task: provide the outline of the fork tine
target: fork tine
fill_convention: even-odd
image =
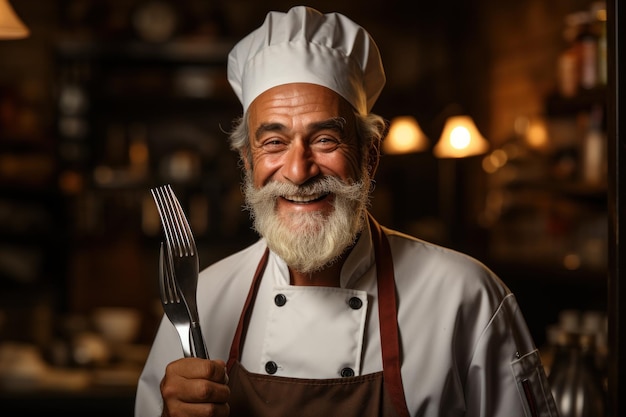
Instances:
[[[171,209],[172,218],[175,225],[175,230],[177,238],[177,242],[181,245],[178,247],[180,256],[184,256],[189,255],[186,253],[189,246],[189,239],[187,229],[185,226],[185,221],[181,217],[181,213],[182,209],[178,200],[175,196],[170,186],[165,189],[170,210]]]
[[[161,301],[165,304],[169,302],[169,298],[168,289],[165,284],[165,277],[164,264],[163,243],[162,241],[160,246],[159,263],[159,277],[158,281],[159,285],[159,292],[161,299]]]
[[[185,246],[184,237],[184,233],[177,211],[177,200],[170,185],[162,186],[163,197],[166,202],[167,207],[175,239],[175,245],[174,249],[178,252],[178,256],[184,256],[184,250]]]
[[[180,290],[174,277],[172,264],[171,256],[166,256],[163,263],[164,265],[164,270],[168,292],[170,295],[170,302],[181,303],[181,297]]]
[[[172,189],[168,185],[169,201],[171,202],[178,231],[181,233],[181,240],[183,244],[183,248],[190,252],[184,255],[193,256],[197,251],[192,231],[179,201],[174,195]]]
[[[176,303],[180,302],[180,295],[177,288],[176,283],[172,281],[172,277],[170,261],[169,257],[164,256],[163,248],[164,246],[162,241],[161,243],[160,251],[159,274],[160,278],[159,280],[160,292],[162,296],[162,301],[167,304]]]
[[[165,235],[168,252],[174,250],[180,253],[181,249],[180,234],[177,229],[178,227],[171,201],[166,186],[158,187],[151,190],[152,195],[155,200],[158,209]]]
[[[156,203],[157,209],[160,217],[164,232],[167,243],[171,242],[171,229],[169,219],[169,214],[166,207],[162,197],[160,186],[155,188],[151,189],[151,193]]]

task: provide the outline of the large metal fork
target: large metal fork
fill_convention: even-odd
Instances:
[[[163,243],[161,243],[159,258],[159,284],[160,296],[165,314],[176,329],[179,335],[183,351],[184,357],[193,357],[191,348],[190,333],[191,323],[187,308],[181,296],[178,287],[171,270],[171,266],[164,255]]]
[[[165,236],[165,254],[172,266],[174,276],[178,283],[191,320],[191,333],[193,344],[193,353],[195,357],[208,358],[206,348],[200,327],[196,295],[199,270],[199,260],[195,240],[189,224],[183,210],[170,185],[165,185],[160,187],[153,188],[151,192],[156,203],[163,227]]]

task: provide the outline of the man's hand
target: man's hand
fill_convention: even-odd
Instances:
[[[163,417],[209,417],[224,417],[229,415],[229,407],[228,402],[230,395],[230,390],[227,384],[228,380],[225,363],[220,360],[210,360],[195,358],[184,358],[170,363],[166,368],[165,375],[160,384],[160,389],[163,400]]]

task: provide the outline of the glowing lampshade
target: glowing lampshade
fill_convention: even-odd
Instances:
[[[21,39],[27,37],[30,33],[28,28],[24,24],[17,15],[7,0],[0,0],[0,39],[8,40],[11,39]]]
[[[383,151],[387,154],[402,154],[418,152],[425,150],[428,146],[428,139],[421,129],[415,118],[408,116],[400,116],[392,119],[388,134],[383,143]]]
[[[472,119],[468,116],[454,116],[447,119],[441,136],[433,151],[435,155],[440,158],[461,158],[483,154],[489,149],[489,145],[485,138],[481,135]]]

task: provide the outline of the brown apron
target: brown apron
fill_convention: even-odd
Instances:
[[[381,342],[383,361],[383,371],[361,376],[330,379],[309,379],[282,377],[249,373],[239,362],[240,354],[256,295],[268,258],[269,250],[266,251],[257,268],[232,344],[227,367],[229,374],[229,386],[231,390],[230,408],[232,417],[252,417],[307,416],[372,417],[376,416],[395,417],[409,417],[400,373],[401,363],[398,332],[396,294],[391,253],[387,239],[377,222],[370,216],[369,218],[376,260]]]

